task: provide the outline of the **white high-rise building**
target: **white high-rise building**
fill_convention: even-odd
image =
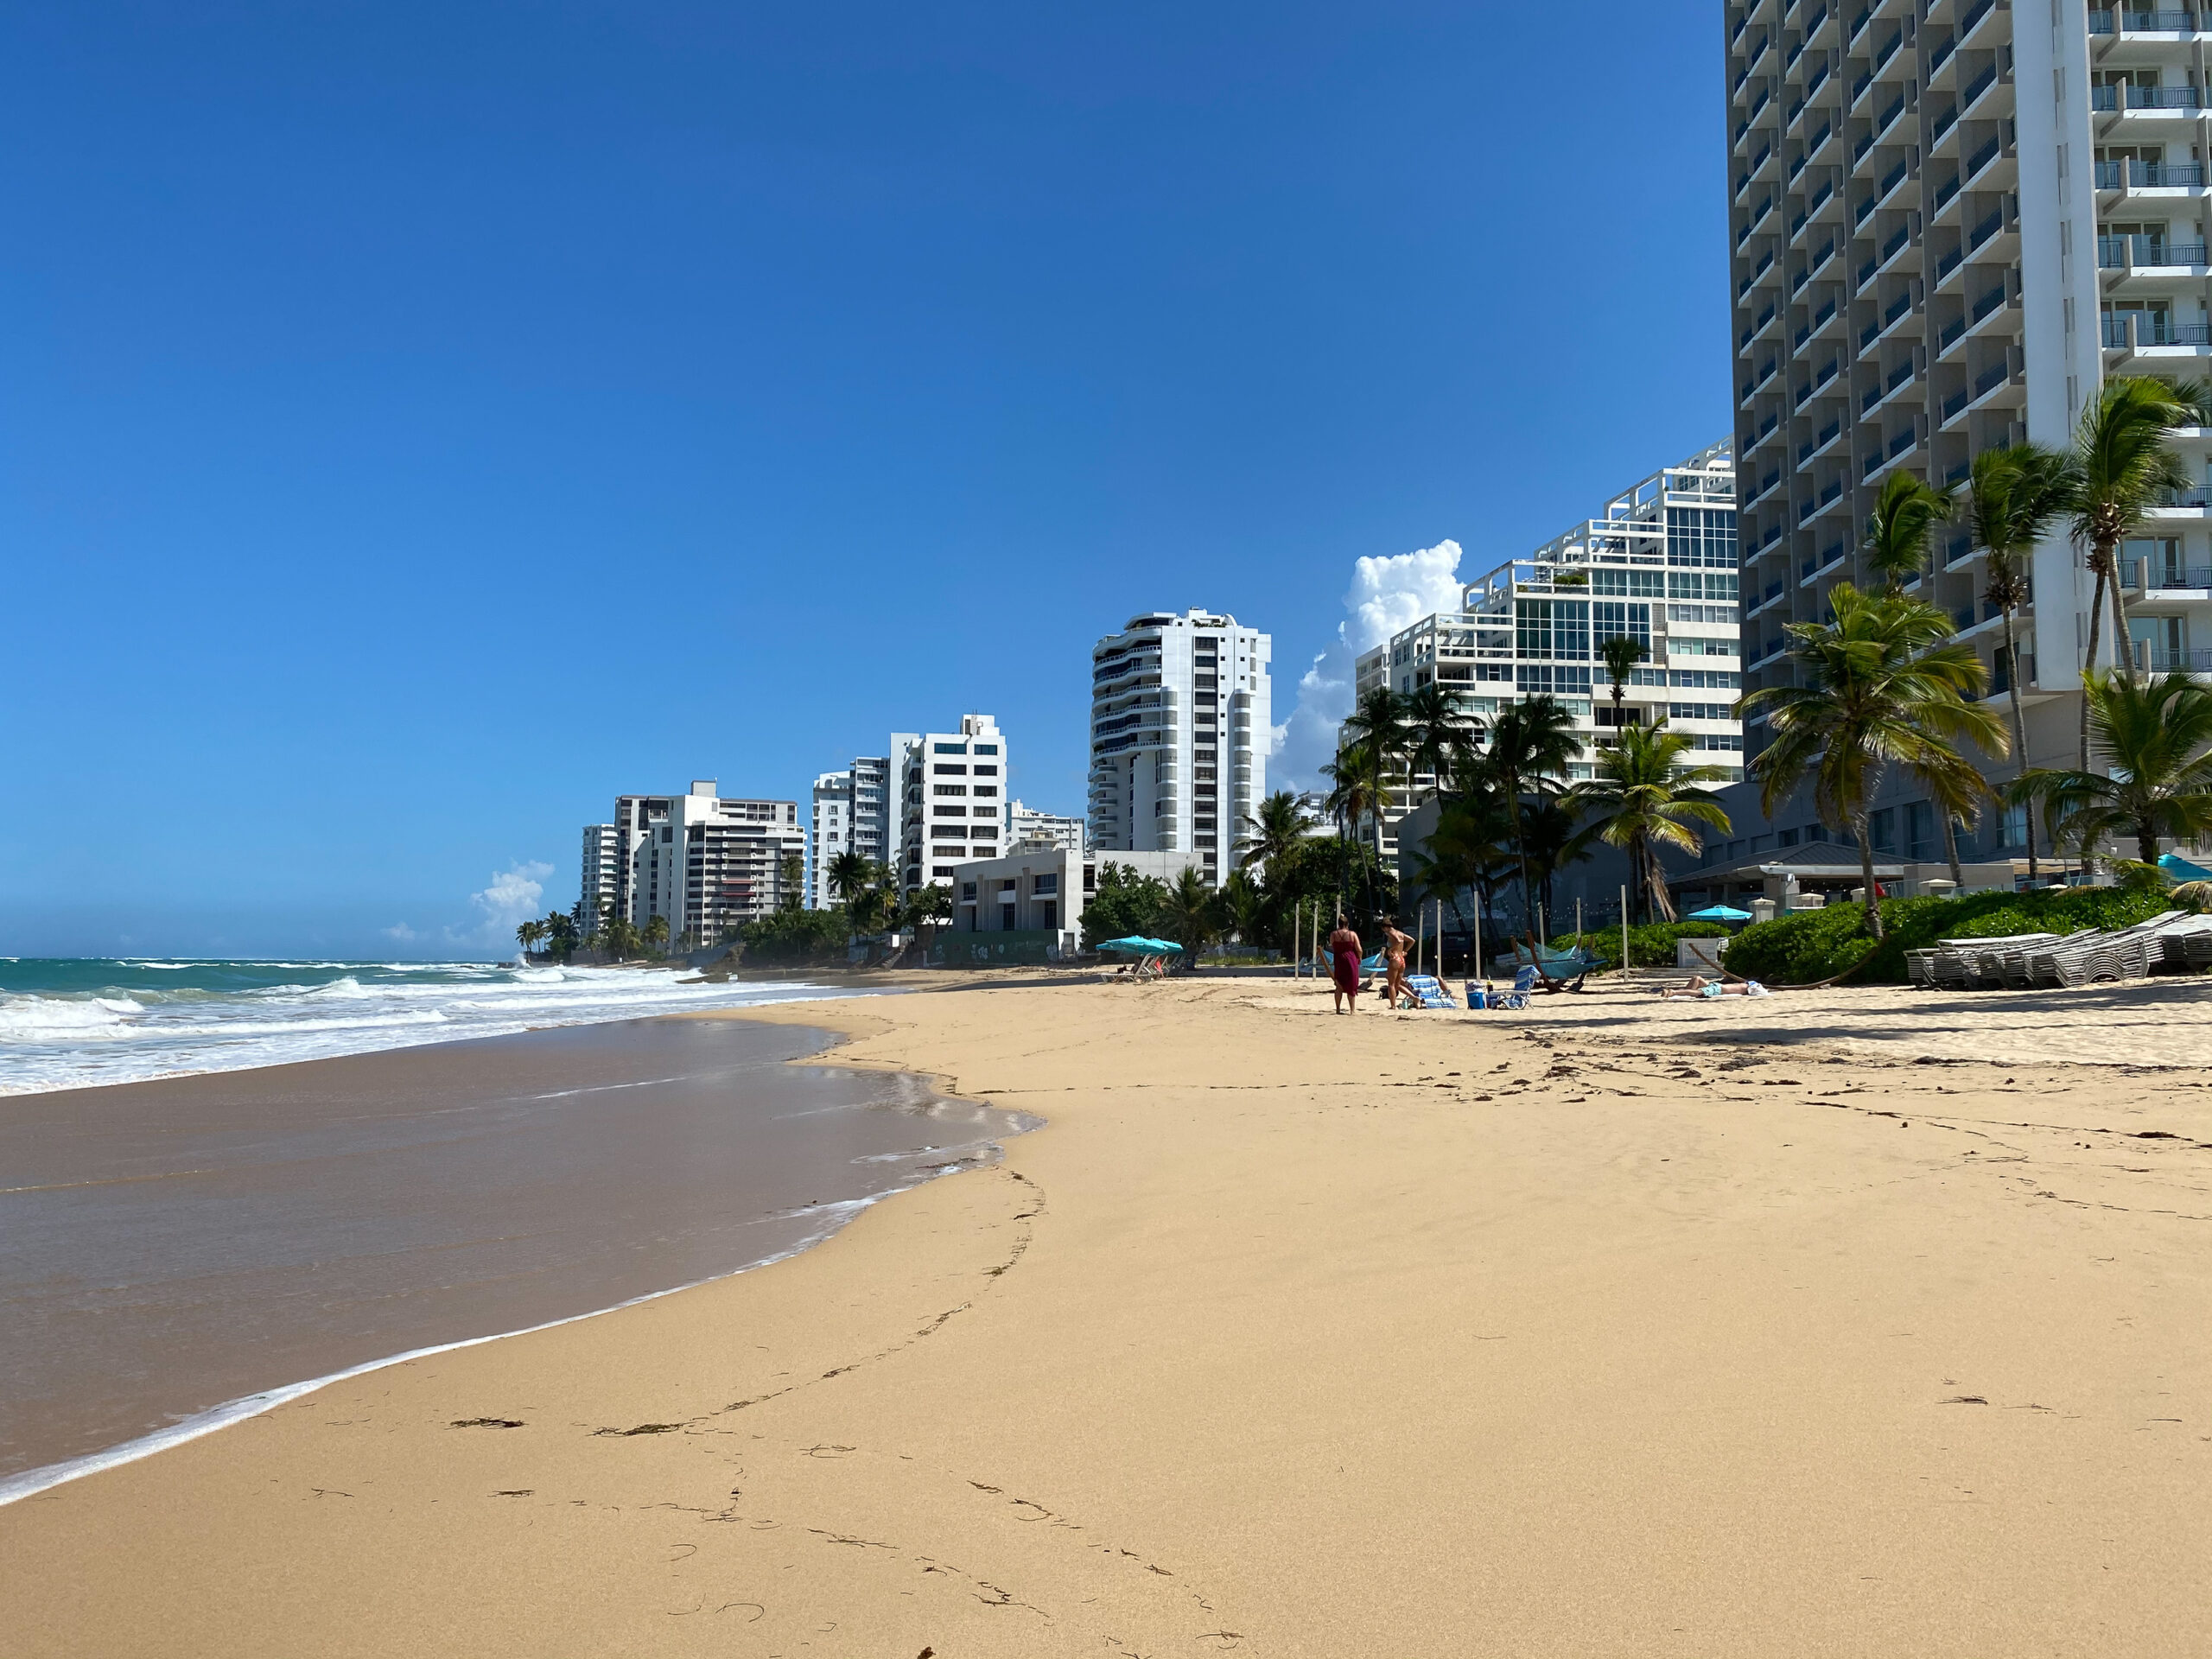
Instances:
[[[1005,846],[1007,824],[1009,756],[1007,741],[989,714],[963,715],[957,731],[891,734],[889,760],[901,797],[896,868],[901,892],[910,892],[926,882],[948,882],[961,860],[994,857]]]
[[[813,781],[808,855],[808,906],[814,910],[830,909],[835,896],[830,893],[830,866],[841,854],[851,850],[852,773],[849,770],[821,774]]]
[[[621,884],[621,866],[618,854],[615,826],[610,824],[585,825],[582,837],[579,918],[587,926],[603,917],[612,917],[615,912],[618,891]]]
[[[1097,849],[1197,852],[1208,882],[1217,884],[1224,868],[1233,867],[1243,820],[1254,815],[1266,791],[1266,755],[1271,731],[1270,635],[1239,626],[1233,617],[1194,608],[1180,614],[1157,613],[1133,618],[1121,633],[1101,639],[1094,648],[1089,817],[1091,842]]]
[[[853,851],[877,864],[888,865],[887,781],[889,762],[885,757],[861,757],[841,771],[819,775],[812,790],[812,816],[809,842],[808,901],[810,908],[825,909],[842,896],[833,892],[828,867],[842,852]]]
[[[620,796],[613,830],[619,877],[612,913],[640,928],[656,915],[667,918],[671,944],[714,944],[781,905],[787,893],[796,900],[804,896],[798,880],[786,884],[786,861],[804,861],[806,842],[795,802],[720,798],[715,780],[695,780],[683,796]]]
[[[1010,846],[1014,849],[1029,849],[1042,847],[1056,847],[1080,854],[1085,847],[1084,822],[1078,817],[1047,813],[1027,808],[1017,798],[1009,808]]]
[[[1617,726],[1602,645],[1614,636],[1633,639],[1647,653],[1624,688],[1621,723],[1648,726],[1661,719],[1694,741],[1688,762],[1718,767],[1732,780],[1742,779],[1744,731],[1732,708],[1739,693],[1736,474],[1725,442],[1652,474],[1609,500],[1603,510],[1523,557],[1503,563],[1465,588],[1459,612],[1423,618],[1356,659],[1357,695],[1386,685],[1408,695],[1432,683],[1446,688],[1471,730],[1519,699],[1548,693],[1572,714],[1584,757],[1569,766],[1570,779],[1592,776],[1593,752],[1614,741]],[[1385,814],[1384,855],[1395,853],[1391,827],[1435,785],[1425,773],[1395,791]]]
[[[2107,374],[2196,378],[2212,359],[2212,262],[2207,258],[2207,43],[2212,18],[2203,9],[2087,10],[2079,0],[2054,0],[2050,10],[1998,0],[1732,0],[1723,8],[1728,113],[1732,326],[1741,497],[1746,687],[1776,683],[1789,673],[1783,624],[1821,617],[1827,588],[1843,577],[1866,586],[1860,530],[1885,474],[1901,467],[1937,483],[1963,481],[1975,454],[2023,439],[2062,447]],[[2133,656],[2147,670],[2212,670],[2212,548],[2204,490],[2177,494],[2122,555]],[[2031,764],[2072,766],[2093,578],[2063,532],[2036,551],[2019,652]],[[1957,530],[1947,531],[1915,592],[1953,614],[2002,691],[2012,683],[1982,557]],[[1910,858],[1940,855],[1941,825],[1916,786],[1893,769],[1870,823],[1879,849]],[[2024,814],[1991,818],[1973,852],[2024,852]],[[2191,476],[2204,477],[2210,429],[2176,437]],[[1756,717],[1746,734],[1755,753],[1766,733]]]

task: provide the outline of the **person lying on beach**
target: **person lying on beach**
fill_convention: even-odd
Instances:
[[[1356,1014],[1356,999],[1362,987],[1362,946],[1358,935],[1348,927],[1343,916],[1338,915],[1336,930],[1329,936],[1326,947],[1331,963],[1337,1013],[1350,1011]]]
[[[1708,998],[1729,995],[1749,996],[1764,996],[1772,994],[1757,980],[1733,982],[1709,980],[1700,975],[1693,975],[1688,985],[1662,988],[1660,995],[1661,1000]]]

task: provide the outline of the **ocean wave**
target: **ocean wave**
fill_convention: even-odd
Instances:
[[[124,1016],[143,1013],[138,1003],[124,998],[53,999],[29,996],[0,999],[0,1043],[41,1042],[103,1039],[127,1036],[131,1032]]]

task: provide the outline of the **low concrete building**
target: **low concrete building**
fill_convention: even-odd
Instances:
[[[1717,903],[1749,910],[1753,900],[1769,900],[1779,912],[1847,900],[1865,881],[1860,855],[1857,846],[1817,840],[1746,859],[1721,861],[1671,876],[1669,885],[1682,913]],[[1950,868],[1943,862],[1904,861],[1878,852],[1874,863],[1875,880],[1889,898],[1949,891]],[[2011,861],[1962,864],[1966,891],[2013,890],[2016,874]]]
[[[954,904],[950,932],[1014,935],[1038,947],[1039,959],[1058,959],[1080,950],[1082,916],[1103,869],[1116,866],[1172,885],[1185,868],[1205,869],[1197,849],[1173,852],[1100,850],[1046,846],[1015,851],[1000,858],[963,862],[954,867],[951,885]]]

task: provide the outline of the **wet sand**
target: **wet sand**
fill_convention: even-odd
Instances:
[[[870,1198],[951,1164],[988,1160],[1007,1115],[941,1099],[911,1077],[786,1065],[830,1041],[815,1029],[651,1020],[569,1028],[244,1071],[0,1099],[0,1494],[10,1478],[168,1431],[224,1403],[426,1347],[528,1328],[697,1281],[787,1253],[825,1234]]]
[[[1930,1656],[2201,1654],[2212,1648],[2212,1074],[2127,1064],[2137,1023],[2199,1023],[2212,985],[2147,988],[2135,1001],[2047,995],[2031,1024],[2070,1060],[2016,1058],[2004,1014],[1923,1005],[1942,1052],[1915,1053],[1908,995],[1789,999],[1698,1024],[1638,997],[1602,994],[1499,1019],[1328,1015],[1328,994],[1274,981],[981,988],[754,1015],[855,1031],[839,1060],[934,1072],[950,1091],[1044,1116],[998,1165],[906,1192],[791,1261],[589,1321],[379,1371],[158,1456],[0,1510],[0,1652],[10,1654],[981,1656]]]

